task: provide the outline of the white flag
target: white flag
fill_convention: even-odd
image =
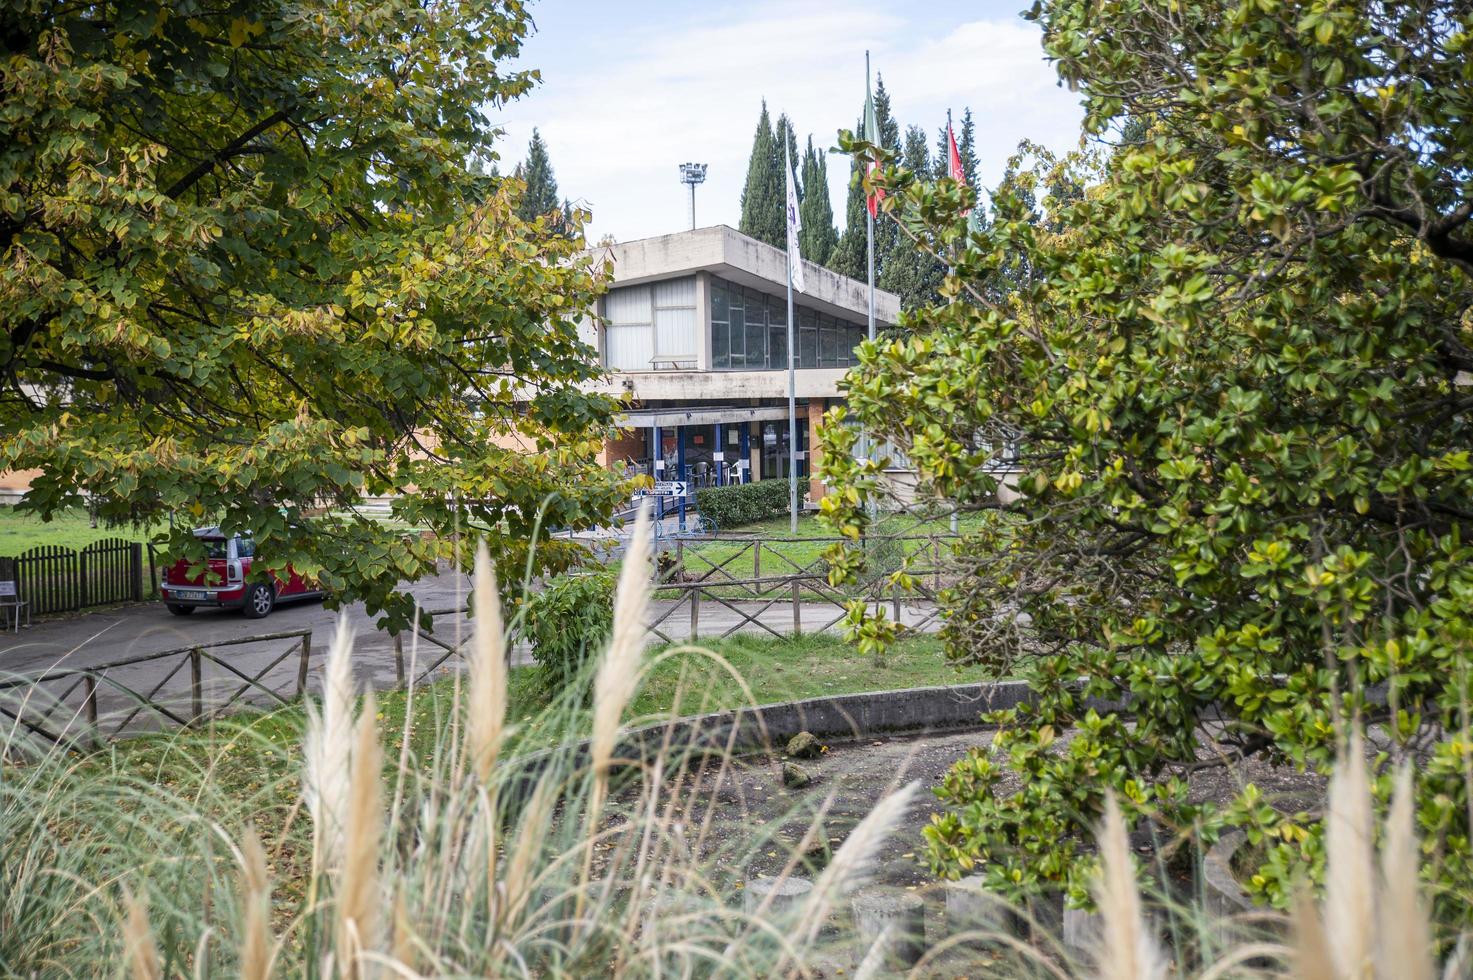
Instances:
[[[805,292],[801,255],[799,245],[799,236],[801,225],[796,181],[788,148],[785,143],[786,178],[787,252],[789,277],[793,288],[799,292]]]

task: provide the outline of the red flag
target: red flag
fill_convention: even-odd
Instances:
[[[948,137],[948,160],[949,176],[962,186],[967,186],[968,182],[966,176],[949,118],[948,119],[947,133]],[[978,230],[980,226],[980,214],[979,209],[975,206],[967,211],[969,232]]]
[[[963,186],[967,184],[966,177],[953,131],[948,121],[947,133],[948,137],[949,176]]]

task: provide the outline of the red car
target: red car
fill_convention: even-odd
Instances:
[[[181,559],[165,572],[160,592],[168,610],[175,615],[190,615],[199,607],[240,608],[247,618],[262,618],[269,615],[279,601],[322,596],[322,590],[314,583],[310,583],[288,566],[284,578],[274,569],[269,571],[270,581],[248,582],[255,557],[255,544],[252,539],[239,536],[226,536],[217,526],[195,529],[194,534],[206,544],[208,572],[190,575],[191,562]]]

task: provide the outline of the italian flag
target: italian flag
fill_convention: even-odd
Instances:
[[[863,138],[877,146],[881,144],[881,135],[875,112],[873,97],[870,91],[867,78],[867,88],[865,104],[863,130]],[[873,194],[867,197],[867,206],[871,218],[876,217],[880,200],[884,200],[885,192],[880,189],[876,189]],[[870,162],[868,174],[872,177],[878,168],[878,163]]]

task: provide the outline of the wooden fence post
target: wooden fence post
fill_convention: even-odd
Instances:
[[[396,683],[398,688],[402,689],[405,685],[405,666],[403,652],[402,633],[395,633],[393,640],[393,650],[396,674]]]
[[[297,676],[297,697],[301,698],[305,696],[310,653],[311,647],[311,635],[310,630],[302,637]]]
[[[151,541],[147,547],[147,551],[151,591],[150,595],[156,597],[160,595],[159,585],[156,561],[156,551],[154,546]]]
[[[897,625],[901,624],[901,596],[900,589],[897,585],[892,597],[893,607],[893,617],[894,621]]]
[[[681,582],[685,580],[684,539],[677,539],[676,544],[676,557],[675,566],[672,577],[672,581]]]
[[[142,600],[143,596],[142,567],[142,544],[138,542],[132,542],[129,547],[130,575],[133,601],[137,602]]]
[[[791,591],[793,614],[793,636],[800,636],[802,632],[800,581],[795,576],[791,583]]]
[[[753,548],[753,579],[761,579],[761,554],[762,542],[760,538],[754,541]]]
[[[939,592],[941,588],[941,545],[939,539],[933,543],[933,552],[934,574],[933,580],[934,586],[934,591]]]
[[[695,643],[698,637],[699,625],[700,586],[690,590],[691,603],[690,616],[690,642]]]
[[[84,695],[83,707],[85,719],[89,727],[88,740],[92,747],[100,747],[101,743],[100,734],[98,730],[98,715],[96,689],[96,679],[93,674],[89,673],[83,677]]]
[[[202,667],[202,651],[200,647],[193,647],[189,653],[191,675],[192,721],[198,721],[203,714]]]

